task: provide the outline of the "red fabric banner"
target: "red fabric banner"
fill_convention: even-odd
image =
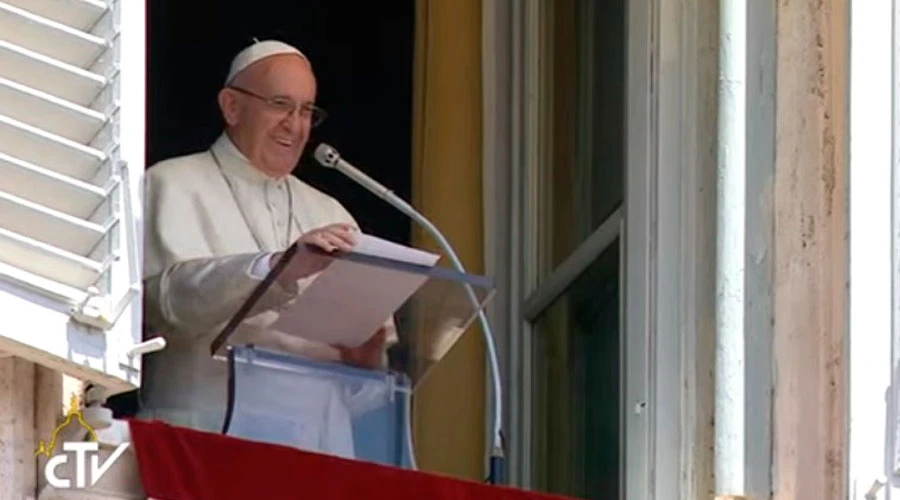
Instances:
[[[561,497],[455,479],[442,476],[307,452],[289,447],[261,443],[169,425],[163,422],[130,420],[131,436],[144,488],[148,497],[159,500],[288,499],[293,498],[333,500],[345,499],[440,500],[564,500]]]

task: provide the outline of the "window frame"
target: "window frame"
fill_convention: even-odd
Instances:
[[[707,340],[703,329],[712,299],[697,289],[710,279],[694,252],[714,253],[714,235],[706,226],[714,208],[715,158],[707,150],[716,128],[700,115],[710,99],[715,99],[715,78],[706,80],[697,53],[707,53],[716,32],[709,7],[689,8],[676,3],[653,0],[649,2],[628,1],[626,20],[626,110],[624,203],[616,213],[622,253],[622,332],[621,497],[637,500],[669,497],[674,488],[685,499],[707,492],[705,463],[712,464],[704,431],[713,381],[699,375],[713,368],[708,354],[698,342]],[[526,488],[532,487],[532,335],[531,319],[566,286],[581,267],[601,251],[614,223],[608,220],[540,289],[536,284],[534,231],[524,221],[534,220],[534,178],[540,156],[532,137],[537,137],[540,77],[537,38],[540,33],[540,0],[499,0],[484,4],[484,107],[485,249],[487,273],[497,277],[498,292],[488,311],[498,337],[504,395],[504,430],[506,438],[507,483]],[[489,429],[491,416],[486,414],[485,427]]]

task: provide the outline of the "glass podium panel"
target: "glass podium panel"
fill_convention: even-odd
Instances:
[[[296,244],[288,249],[266,278],[257,286],[210,346],[212,356],[229,364],[229,397],[224,434],[362,460],[407,467],[413,462],[410,456],[408,405],[412,393],[462,336],[494,293],[493,281],[488,278],[460,273],[443,267],[386,258],[364,253],[328,254],[311,247]],[[360,346],[386,325],[397,333],[395,340],[387,352],[387,364],[381,368],[359,368],[331,359],[318,358],[316,346]]]
[[[446,355],[493,296],[495,290],[493,280],[487,277],[460,273],[444,267],[421,265],[358,253],[327,254],[315,248],[294,244],[251,294],[211,345],[211,355],[225,358],[225,346],[254,344],[258,347],[292,354],[289,346],[311,342],[352,346],[366,341],[390,319],[396,326],[397,342],[389,350],[389,369],[407,377],[413,389],[425,379],[430,369]],[[288,281],[300,283],[299,290],[292,293],[279,283],[279,275],[289,275],[292,267],[314,269],[313,273]],[[281,340],[268,344],[254,341],[262,329],[273,333]]]
[[[410,456],[408,443],[410,391],[409,383],[402,375],[355,368],[339,363],[320,362],[247,346],[229,346],[230,378],[229,413],[226,417],[225,434],[261,442],[297,447],[304,450],[401,467],[410,467]]]

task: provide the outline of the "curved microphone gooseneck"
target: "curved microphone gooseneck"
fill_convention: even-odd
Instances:
[[[450,244],[434,224],[405,201],[397,196],[393,192],[342,159],[336,149],[323,143],[316,148],[314,155],[317,161],[323,166],[337,170],[371,192],[421,225],[435,238],[444,251],[448,255],[457,271],[466,273],[465,268]],[[502,391],[498,359],[493,334],[485,313],[479,302],[471,286],[467,282],[465,286],[473,306],[477,310],[488,353],[493,389],[493,413],[494,418],[492,431],[493,441],[488,478],[490,484],[500,484],[503,480],[503,463],[504,459],[502,431]]]

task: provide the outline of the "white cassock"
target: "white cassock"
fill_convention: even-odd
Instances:
[[[164,350],[144,357],[140,418],[154,418],[182,426],[216,432],[221,431],[227,402],[227,364],[210,356],[210,344],[268,271],[268,255],[285,249],[303,233],[332,223],[354,223],[353,218],[339,202],[290,175],[276,181],[252,166],[224,133],[209,150],[160,162],[147,171],[145,191],[146,203],[144,273],[146,318],[153,335],[164,335],[168,344]],[[352,413],[365,410],[363,402],[352,409],[350,401],[359,397],[332,383],[310,379],[284,398],[301,398],[313,414],[305,416],[304,430],[283,443],[348,456],[353,454],[350,421]],[[302,281],[295,290],[286,290],[275,284],[258,303],[254,316],[244,322],[229,342],[247,343],[322,360],[340,360],[335,348],[267,329],[273,318],[266,311],[294,299],[302,288]],[[389,328],[388,344],[396,343],[396,332]]]

